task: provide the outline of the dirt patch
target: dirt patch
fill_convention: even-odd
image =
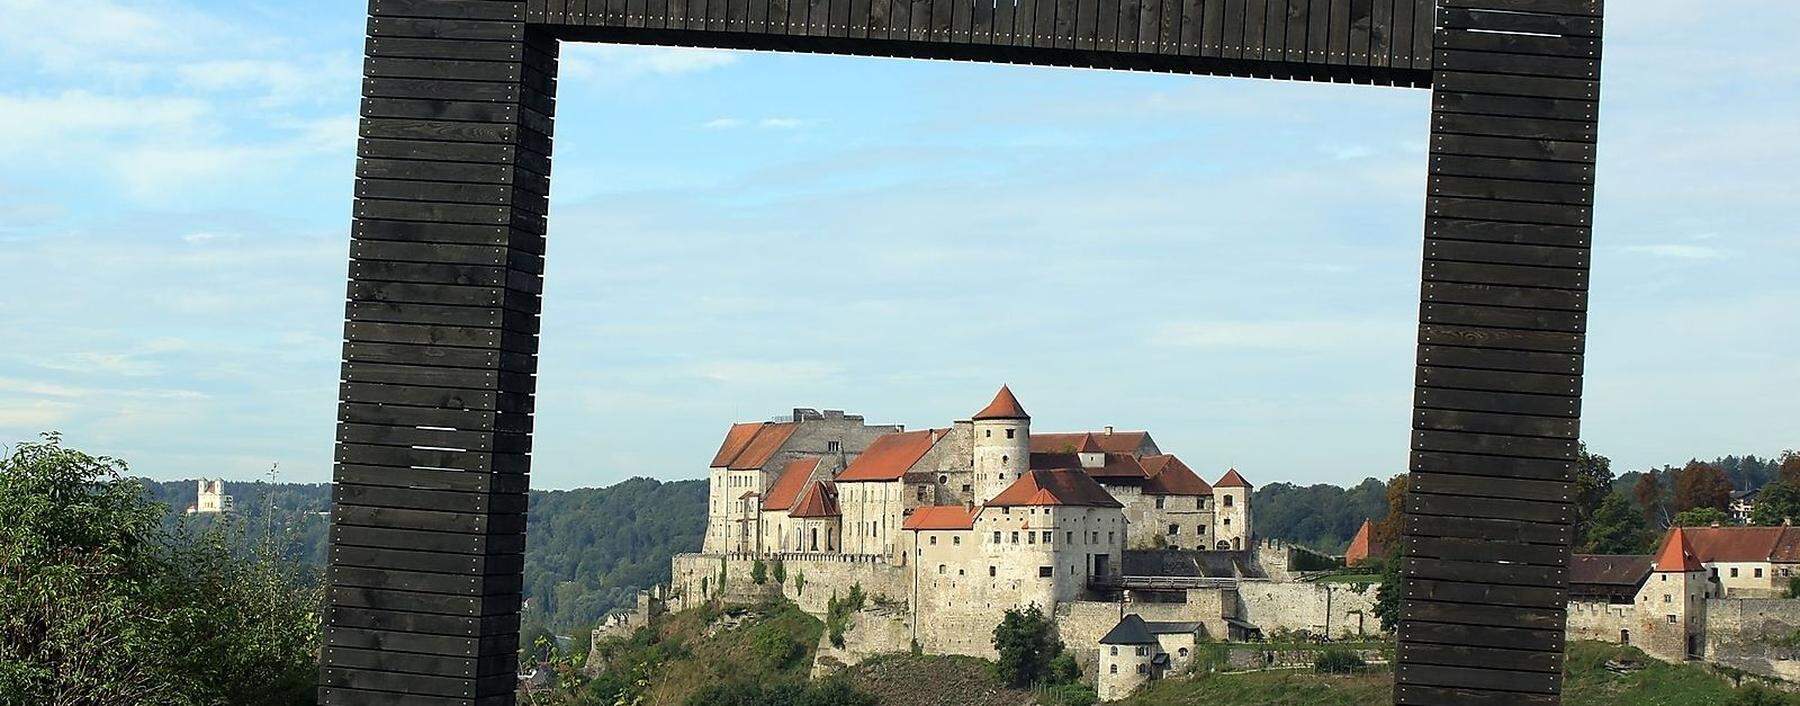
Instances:
[[[1028,706],[1034,702],[1030,691],[1003,688],[991,673],[988,663],[974,658],[937,656],[893,655],[879,657],[849,668],[845,674],[857,688],[877,696],[883,706]]]

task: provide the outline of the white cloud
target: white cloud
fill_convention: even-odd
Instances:
[[[730,129],[742,126],[745,122],[739,118],[722,117],[710,120],[700,126],[704,129],[713,130],[719,130]]]
[[[650,76],[672,76],[706,71],[731,65],[738,61],[738,56],[729,50],[601,44],[569,44],[564,47],[559,63],[560,75],[565,80],[612,82]]]
[[[760,120],[758,126],[765,129],[794,129],[810,125],[810,121],[803,120],[789,117],[771,117]]]
[[[1716,248],[1706,246],[1683,244],[1654,244],[1624,247],[1625,251],[1663,258],[1696,260],[1721,259],[1729,256],[1726,251]]]
[[[1209,349],[1259,349],[1314,350],[1356,346],[1371,341],[1390,341],[1406,335],[1411,322],[1378,320],[1379,321],[1310,321],[1254,322],[1220,321],[1176,323],[1164,325],[1152,334],[1152,342],[1163,346]]]
[[[211,105],[205,101],[182,97],[125,97],[97,95],[84,90],[70,90],[54,95],[0,95],[0,155],[12,151],[42,151],[48,144],[66,148],[70,142],[91,144],[102,139],[122,135],[150,136],[187,133],[211,112]]]
[[[709,381],[731,384],[772,384],[786,386],[818,381],[837,376],[842,370],[839,366],[811,361],[788,361],[774,362],[727,360],[704,362],[694,367],[693,372]]]

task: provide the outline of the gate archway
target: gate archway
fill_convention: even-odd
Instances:
[[[1395,703],[1559,703],[1586,317],[1602,28],[1599,0],[370,0],[335,462],[327,618],[319,697],[322,704],[513,704],[516,679],[526,500],[559,44],[566,40],[997,62],[1362,84],[1433,91],[1410,473],[1403,541],[1405,586],[1395,672]]]

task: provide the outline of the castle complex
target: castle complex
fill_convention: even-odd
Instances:
[[[986,407],[946,427],[910,430],[833,410],[796,409],[789,418],[732,425],[710,463],[708,523],[701,553],[676,556],[669,602],[675,607],[692,600],[753,600],[782,594],[817,615],[856,586],[875,599],[873,613],[859,616],[842,660],[917,647],[928,652],[993,657],[992,632],[1007,610],[1035,605],[1054,619],[1060,638],[1087,663],[1103,693],[1122,694],[1164,671],[1185,666],[1196,640],[1247,637],[1268,629],[1302,629],[1331,634],[1373,632],[1372,592],[1294,582],[1287,561],[1294,548],[1259,541],[1252,535],[1252,484],[1235,469],[1209,483],[1174,455],[1165,454],[1145,431],[1033,432],[1031,417],[1011,391],[1003,386]],[[1107,634],[1141,637],[1140,623],[1170,646],[1123,671],[1101,659],[1119,648],[1101,642]],[[779,565],[781,577],[768,579],[770,567]]]

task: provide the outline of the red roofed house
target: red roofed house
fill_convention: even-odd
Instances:
[[[1387,548],[1374,539],[1374,528],[1371,520],[1365,520],[1351,541],[1344,556],[1346,566],[1356,566],[1367,562],[1370,558],[1383,556]]]
[[[841,411],[798,408],[778,421],[732,424],[710,464],[708,524],[701,551],[712,554],[751,553],[770,550],[762,545],[770,533],[762,527],[767,496],[792,461],[802,457],[817,457],[825,474],[840,469],[880,435],[900,429],[891,425],[868,425],[860,415],[847,415]]]

